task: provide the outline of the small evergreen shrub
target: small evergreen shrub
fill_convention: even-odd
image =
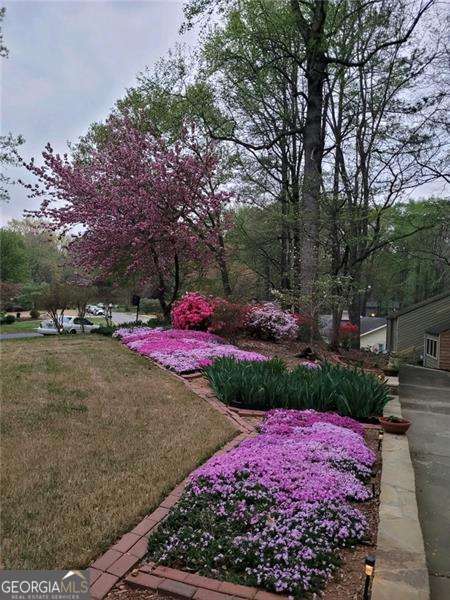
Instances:
[[[16,317],[14,315],[8,314],[6,315],[0,319],[0,324],[11,324],[15,322],[16,321]]]
[[[92,330],[92,334],[93,333],[109,337],[111,337],[117,328],[116,326],[101,326]]]
[[[389,399],[388,387],[374,375],[358,369],[349,369],[328,363],[321,367],[299,366],[290,372],[279,358],[263,362],[236,361],[232,358],[219,358],[210,366],[205,368],[205,372],[216,394],[224,403],[250,409],[265,410],[277,408],[304,409],[314,409],[320,411],[334,411],[341,415],[366,420],[382,414],[383,408]]]
[[[39,311],[36,309],[31,309],[30,312],[30,318],[33,319],[39,319],[40,315]]]

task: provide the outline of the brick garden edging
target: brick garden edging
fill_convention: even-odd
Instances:
[[[286,600],[288,596],[272,593],[252,587],[220,581],[168,567],[158,566],[150,562],[143,566],[136,572],[132,572],[125,580],[131,587],[148,589],[180,598],[187,598],[195,600],[236,600],[240,599],[261,600]]]
[[[93,600],[102,600],[117,583],[122,579],[132,587],[141,588],[180,598],[190,598],[194,600],[235,600],[242,599],[265,600],[282,600],[289,597],[251,587],[224,582],[179,570],[148,563],[136,568],[147,553],[148,538],[155,529],[167,516],[171,507],[175,505],[181,496],[187,482],[186,477],[152,513],[148,515],[129,532],[124,535],[109,549],[92,563],[89,569],[90,575],[90,592]],[[193,373],[184,377],[172,372],[170,374],[183,382],[189,389],[228,419],[241,433],[213,455],[215,456],[225,453],[237,446],[244,440],[257,434],[255,426],[245,419],[259,419],[265,415],[266,411],[233,408],[226,405],[219,400],[201,373]],[[391,600],[394,596],[388,595],[373,596],[373,600]],[[406,599],[429,600],[424,596],[405,596]],[[152,361],[152,364],[166,372],[166,368]],[[383,499],[383,487],[381,487],[380,518]],[[363,425],[367,429],[379,426]],[[374,578],[374,591],[378,580]]]
[[[182,494],[187,482],[187,477],[169,494],[153,512],[142,519],[130,532],[125,534],[112,546],[89,566],[90,582],[90,595],[95,600],[101,600],[113,588],[116,583],[139,564],[147,553],[148,537],[167,516],[171,507],[177,503]],[[241,433],[213,455],[217,456],[229,451],[252,435]],[[141,570],[146,576],[145,581],[154,583],[154,579],[148,579],[149,571]],[[134,579],[135,583],[144,581],[142,577]],[[258,600],[263,600],[267,597],[259,597]],[[203,600],[198,595],[196,600]],[[180,596],[189,598],[193,596]],[[218,595],[217,600],[221,600]],[[169,577],[165,578],[172,581]]]
[[[115,586],[117,582],[136,567],[140,563],[147,552],[148,537],[151,533],[167,515],[171,507],[179,500],[188,479],[184,479],[152,513],[148,515],[129,532],[124,535],[111,547],[91,564],[89,568],[91,597],[95,600],[101,600]],[[232,410],[218,399],[201,373],[194,373],[183,377],[170,371],[172,376],[184,383],[184,385],[229,420],[240,434],[213,455],[216,456],[222,454],[240,444],[243,440],[256,434],[256,429],[252,424],[244,420],[241,415]],[[178,596],[190,598],[197,592],[196,600],[221,600],[227,598],[236,597],[236,593],[227,595],[224,589],[219,592],[214,588],[197,586],[196,590],[192,584],[194,591],[192,596],[179,594]],[[148,570],[142,572],[138,579],[133,578],[133,582],[144,581],[156,583],[163,585],[161,581],[171,582],[164,585],[168,588],[159,590],[169,594],[169,587],[173,588],[172,595],[178,595],[174,587],[182,588],[180,579],[173,579],[150,576]],[[283,598],[272,594],[264,596],[259,595],[257,600],[269,600],[274,597]],[[246,417],[261,416],[259,411],[246,411]],[[167,372],[166,368],[152,361],[153,365]],[[216,597],[203,595],[206,589],[209,594],[215,593]],[[180,571],[179,578],[187,574]],[[248,595],[239,597],[248,598],[254,598]],[[128,583],[130,578],[125,578]]]

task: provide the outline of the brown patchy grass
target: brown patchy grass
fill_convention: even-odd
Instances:
[[[2,345],[2,465],[1,488],[2,528],[2,562],[4,568],[30,569],[83,567],[108,547],[118,536],[127,531],[158,504],[175,485],[236,433],[232,426],[206,403],[189,391],[180,381],[108,338],[75,337],[5,341]]]

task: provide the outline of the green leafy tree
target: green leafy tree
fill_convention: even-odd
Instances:
[[[8,224],[8,229],[22,237],[25,249],[28,256],[30,278],[35,284],[46,283],[51,283],[58,280],[64,280],[70,277],[73,270],[70,265],[65,248],[68,240],[60,239],[46,227],[44,223],[38,219],[28,217],[23,219],[13,219]]]
[[[1,281],[15,283],[22,283],[28,280],[29,276],[29,264],[28,255],[23,237],[19,233],[11,231],[3,227],[0,231]]]

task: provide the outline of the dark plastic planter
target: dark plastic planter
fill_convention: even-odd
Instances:
[[[399,369],[386,367],[382,369],[383,373],[387,376],[398,376],[399,372]]]

